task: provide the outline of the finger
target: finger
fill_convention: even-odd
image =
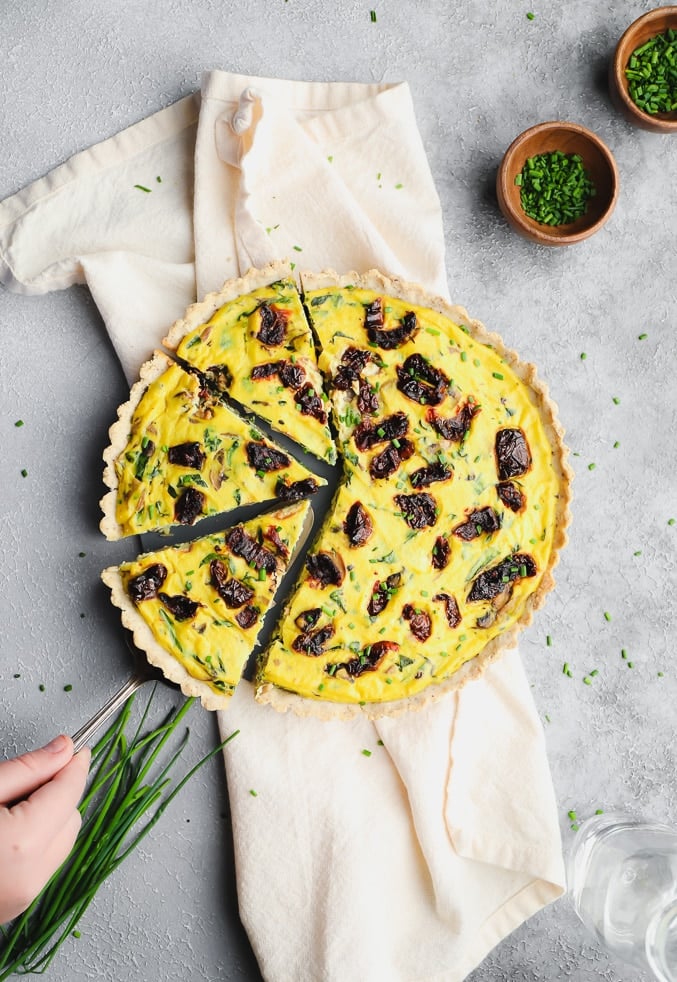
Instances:
[[[43,784],[53,778],[57,773],[73,756],[73,746],[71,738],[63,733],[44,747],[0,763],[0,804],[8,804],[28,796]]]
[[[10,809],[10,815],[24,823],[25,833],[29,840],[39,841],[47,836],[55,837],[65,825],[76,808],[85,786],[89,770],[90,752],[87,747],[77,754],[49,781],[38,788],[25,800],[21,801]]]
[[[68,856],[76,839],[81,826],[81,818],[78,811],[74,811],[64,827],[60,831],[54,840],[49,843],[29,870],[24,869],[20,876],[14,877],[12,884],[7,884],[0,897],[0,924],[13,919],[24,911],[30,905]]]

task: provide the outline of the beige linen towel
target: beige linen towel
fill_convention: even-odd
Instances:
[[[558,822],[543,733],[517,651],[511,651],[479,680],[427,709],[395,719],[330,723],[284,715],[255,703],[251,683],[243,682],[220,721],[224,734],[240,728],[240,737],[225,749],[225,762],[233,822],[240,914],[268,982],[453,982],[461,979],[512,929],[563,892],[564,876]],[[186,305],[249,267],[288,256],[301,268],[363,271],[373,265],[447,296],[441,211],[405,84],[303,83],[210,72],[204,76],[201,96],[188,97],[75,157],[0,205],[0,278],[9,288],[31,294],[86,282],[99,306],[129,381]]]

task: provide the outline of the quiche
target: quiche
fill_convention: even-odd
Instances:
[[[247,277],[227,283],[221,291],[211,294],[188,310],[185,317],[174,324],[163,342],[180,359],[196,368],[209,380],[238,403],[255,412],[275,429],[284,433],[312,454],[331,464],[336,460],[335,448],[328,422],[328,406],[316,360],[313,339],[296,283],[291,278],[291,265],[278,261],[259,271],[250,271]]]
[[[111,590],[112,601],[121,611],[122,623],[132,632],[137,646],[146,652],[149,661],[188,695],[199,696],[205,709],[225,709],[255,643],[264,618],[272,603],[281,578],[312,525],[312,510],[307,499],[259,516],[223,531],[142,555],[133,561],[103,570],[102,579]]]
[[[257,698],[278,708],[329,716],[382,715],[422,704],[475,677],[515,639],[554,584],[552,571],[567,534],[570,476],[556,410],[532,365],[522,363],[467,313],[408,284],[372,272],[365,275],[303,274],[304,298],[320,348],[319,364],[330,394],[344,474],[328,515],[306,558],[304,569],[257,671]]]
[[[275,496],[301,510],[298,500],[325,484],[290,458],[277,468],[281,451],[235,414],[243,430],[221,420],[231,397],[326,463],[340,459],[323,494],[330,497],[271,636],[263,641],[255,668],[255,698],[280,710],[331,718],[392,715],[424,705],[476,677],[515,640],[554,585],[553,569],[566,542],[572,477],[556,408],[535,370],[463,310],[410,284],[373,270],[364,274],[302,273],[297,287],[287,267],[276,264],[232,282],[189,311],[165,338],[175,360],[156,354],[139,384],[151,393],[153,370],[165,381],[148,412],[137,397],[120,416],[127,443],[108,458],[108,475],[118,511],[117,524],[101,524],[110,536],[146,521],[149,505],[176,522],[177,492],[186,490],[217,483],[221,498],[207,498],[203,512]],[[207,674],[224,660],[220,628],[179,627],[160,594],[140,601],[130,586],[148,564],[165,563],[151,556],[116,573],[114,602],[146,625],[136,644],[161,648],[186,671],[184,631],[200,634],[198,668]],[[196,625],[206,616],[207,597],[193,593],[193,573],[215,547],[192,544],[170,588],[161,588],[170,597],[185,593],[197,603]],[[169,464],[167,448],[194,442],[204,450],[202,466]],[[231,691],[247,658],[238,654],[226,673],[207,683]],[[248,449],[253,443],[265,464],[254,468]],[[213,431],[223,441],[210,457]],[[266,548],[266,530],[258,529],[257,544]],[[215,591],[213,573],[199,588]],[[229,574],[254,588],[234,566]],[[196,563],[192,548],[204,549]]]
[[[179,525],[192,525],[200,519],[234,509],[242,505],[274,499],[290,501],[315,492],[326,480],[316,477],[277,445],[266,439],[257,427],[223,403],[199,375],[187,371],[159,351],[142,367],[140,380],[132,388],[129,401],[123,405],[110,432],[111,442],[104,455],[106,466],[103,479],[110,490],[101,501],[104,514],[100,527],[109,540]]]

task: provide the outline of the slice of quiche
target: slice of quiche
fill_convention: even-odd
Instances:
[[[111,600],[121,611],[122,623],[133,633],[135,644],[145,652],[150,663],[160,668],[167,679],[178,684],[185,695],[199,696],[205,709],[225,709],[255,644],[266,612],[273,602],[280,580],[303,542],[312,523],[312,508],[305,500],[262,515],[228,530],[196,539],[188,543],[141,555],[137,560],[103,570],[102,579],[111,590]]]
[[[109,540],[179,525],[190,525],[206,516],[226,512],[242,505],[278,499],[282,502],[296,501],[326,483],[261,434],[257,427],[222,403],[197,374],[188,372],[159,351],[141,369],[140,379],[132,388],[129,401],[120,408],[117,421],[110,429],[111,442],[104,454],[105,463],[104,480],[110,490],[100,502],[104,515],[100,527]]]
[[[297,287],[291,276],[291,264],[276,262],[261,270],[251,270],[245,277],[228,282],[220,292],[210,294],[201,302],[189,308],[185,316],[174,324],[163,343],[185,362],[199,370],[210,385],[224,392],[241,405],[255,412],[275,429],[285,434],[315,456],[329,463],[335,463],[336,453],[328,422],[328,403],[316,362],[314,342]]]
[[[426,294],[422,289],[372,272],[364,275],[303,274],[305,302],[321,347],[319,364],[326,377],[344,463],[344,479],[273,639],[259,663],[257,699],[280,708],[328,716],[384,715],[427,702],[479,675],[518,635],[554,584],[552,572],[567,535],[571,476],[555,408],[532,365],[526,364],[462,310]]]

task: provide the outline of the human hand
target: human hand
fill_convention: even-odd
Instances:
[[[0,763],[0,924],[7,922],[26,909],[71,851],[81,825],[81,818],[77,805],[84,789],[89,769],[90,754],[87,748],[74,755],[72,740],[68,736],[60,735],[47,746]]]

